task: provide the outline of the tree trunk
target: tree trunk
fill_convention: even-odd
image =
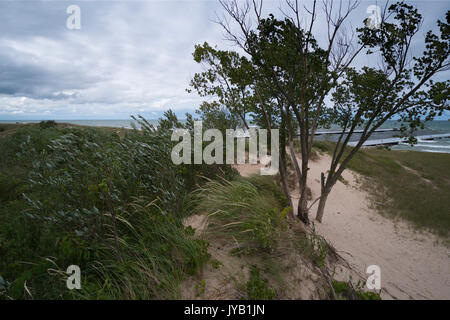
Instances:
[[[322,222],[322,220],[324,213],[325,205],[327,200],[328,194],[329,196],[329,192],[328,190],[322,192],[321,197],[319,201],[318,207],[316,215],[316,219],[318,222]]]
[[[302,165],[302,173],[301,180],[299,185],[301,189],[300,192],[300,196],[298,208],[298,217],[307,225],[309,224],[309,220],[307,204],[308,196],[307,183],[308,169],[309,171],[308,164],[308,156],[305,138],[301,136],[300,139],[301,143]]]
[[[289,205],[291,209],[288,215],[289,215],[290,218],[294,218],[293,211],[293,205],[291,196],[289,190],[286,177],[286,169],[284,165],[280,163],[280,179],[281,191],[286,197],[289,203]]]
[[[300,197],[298,205],[297,215],[300,220],[306,225],[308,225],[309,224],[309,220],[307,204],[307,200],[308,196],[307,191],[307,170],[303,172],[302,179],[299,181],[301,190],[300,191]]]
[[[282,129],[280,133],[281,142],[281,146],[280,148],[281,150],[280,155],[279,168],[280,178],[281,192],[285,195],[289,202],[289,205],[291,208],[289,215],[290,218],[294,218],[293,213],[293,206],[292,199],[290,194],[286,176],[287,169],[286,166],[286,145],[284,129]]]

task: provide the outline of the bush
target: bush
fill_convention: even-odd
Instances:
[[[46,129],[56,127],[57,124],[56,123],[54,120],[49,120],[45,121],[41,121],[39,124],[39,127],[42,129]]]

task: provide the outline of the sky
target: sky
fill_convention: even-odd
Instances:
[[[40,120],[127,119],[132,115],[139,114],[151,119],[158,118],[166,109],[173,109],[180,117],[186,112],[193,112],[204,99],[195,94],[186,92],[190,79],[202,69],[192,58],[193,46],[206,42],[226,50],[239,50],[225,39],[222,28],[214,22],[216,14],[221,15],[223,11],[217,0],[114,1],[110,0],[92,1],[42,1],[0,0],[0,120]],[[415,50],[420,50],[426,30],[433,29],[436,19],[445,17],[445,13],[450,7],[450,1],[406,1],[417,6],[424,17],[423,28],[414,45]],[[364,0],[349,18],[349,28],[357,28],[367,16],[367,6],[384,2]],[[70,5],[78,5],[80,9],[80,29],[67,29],[66,22],[70,15],[66,11]],[[263,11],[265,15],[271,12],[280,15],[279,7],[284,5],[276,0],[266,1]],[[320,42],[326,39],[324,22],[319,19],[314,32]],[[373,58],[362,55],[355,62],[356,66],[373,64]],[[450,78],[450,70],[440,74],[436,80],[446,80]],[[449,112],[443,118],[450,118]]]

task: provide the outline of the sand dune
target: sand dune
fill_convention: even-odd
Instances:
[[[347,261],[363,274],[368,265],[379,265],[381,269],[381,285],[384,292],[382,298],[415,299],[450,299],[450,264],[448,248],[441,244],[436,236],[427,232],[420,232],[413,230],[405,221],[396,221],[384,217],[371,208],[366,194],[359,189],[355,180],[356,174],[348,170],[343,173],[344,179],[348,181],[348,185],[338,182],[329,196],[323,223],[316,223],[316,230],[330,242]],[[320,172],[326,172],[331,160],[330,156],[323,156],[316,162],[311,162],[310,179],[309,184],[313,193],[313,199],[320,194]],[[317,204],[311,210],[311,220],[315,215]]]
[[[367,266],[372,265],[378,265],[381,269],[382,299],[450,299],[450,264],[448,248],[441,244],[436,236],[427,232],[420,232],[413,230],[405,221],[396,221],[384,217],[371,208],[366,193],[360,190],[356,181],[357,175],[349,170],[345,170],[343,177],[348,183],[337,182],[329,196],[323,222],[315,224],[316,231],[325,238],[352,267],[358,274],[364,277]],[[312,202],[320,193],[320,173],[328,170],[331,159],[328,155],[322,155],[318,161],[310,162],[309,180],[308,184],[312,191]],[[259,172],[256,165],[236,166],[243,176]],[[314,220],[317,204],[311,208],[310,219]],[[294,201],[297,202],[298,192],[294,196]],[[337,274],[336,277],[345,277],[345,274]]]

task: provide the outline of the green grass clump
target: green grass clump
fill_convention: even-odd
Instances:
[[[358,283],[355,288],[348,283],[344,281],[339,281],[333,280],[332,285],[338,299],[347,300],[381,300],[381,297],[379,293],[370,291],[362,291],[362,284]]]
[[[328,141],[324,141],[316,140],[313,143],[313,149],[316,149],[321,151],[322,152],[328,152],[332,151],[334,147],[334,143]]]
[[[324,266],[325,260],[327,256],[328,250],[328,246],[326,242],[322,236],[318,235],[315,231],[314,226],[311,233],[305,233],[302,238],[300,238],[299,244],[299,248],[305,255],[311,259],[311,261],[321,268]]]
[[[210,257],[207,251],[208,245],[206,241],[194,238],[191,232],[185,229],[179,220],[172,216],[164,216],[156,205],[149,203],[144,199],[137,199],[130,207],[129,211],[118,217],[118,248],[116,246],[114,229],[110,228],[106,238],[105,248],[99,251],[101,259],[91,267],[98,269],[99,276],[93,277],[83,283],[81,291],[76,293],[76,298],[97,299],[170,299],[179,298],[179,285],[183,279],[185,274],[194,274],[203,267]]]
[[[219,269],[222,265],[223,267],[223,263],[220,261],[216,259],[212,259],[210,262],[213,269]]]
[[[210,221],[208,232],[215,237],[222,237],[234,242],[237,241],[239,247],[254,250],[260,250],[270,252],[274,250],[276,246],[277,240],[280,236],[282,229],[286,227],[286,210],[282,210],[283,206],[277,199],[278,195],[265,196],[258,191],[258,188],[247,179],[238,179],[240,180],[228,181],[224,180],[218,181],[210,181],[197,191],[196,204],[196,212],[208,214]]]
[[[285,208],[289,206],[289,201],[286,197],[281,191],[280,187],[271,176],[257,175],[253,175],[247,178],[250,183],[256,187],[258,191],[263,197],[267,199],[268,202],[272,203],[281,208]]]
[[[197,298],[205,293],[206,286],[206,282],[203,278],[201,281],[197,282],[194,288],[196,296]]]
[[[276,297],[276,293],[274,289],[269,286],[268,279],[264,278],[261,274],[260,269],[256,265],[252,265],[250,269],[250,277],[247,283],[247,298],[250,300],[271,300]]]

